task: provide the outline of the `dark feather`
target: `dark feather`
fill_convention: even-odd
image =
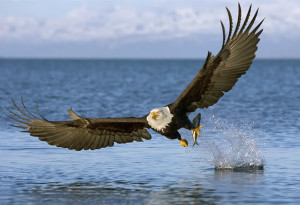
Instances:
[[[202,68],[191,82],[181,94],[174,103],[170,105],[171,112],[174,113],[182,112],[180,113],[192,112],[199,108],[205,108],[214,105],[223,96],[224,92],[230,91],[240,76],[246,73],[255,57],[255,53],[257,49],[257,45],[259,41],[259,36],[263,30],[257,32],[263,21],[263,19],[251,32],[251,29],[256,19],[258,13],[258,9],[247,27],[248,19],[249,21],[252,5],[249,9],[244,22],[240,30],[239,29],[241,22],[241,9],[239,4],[237,25],[232,36],[231,35],[233,26],[232,23],[232,16],[230,11],[226,7],[229,20],[229,31],[226,42],[224,43],[226,34],[222,20],[221,23],[223,34],[223,44],[222,48],[216,56],[208,55],[206,60]]]
[[[25,111],[31,115],[26,114],[20,107],[19,108],[13,99],[12,100],[13,104],[18,114],[8,109],[9,113],[15,117],[7,116],[11,119],[26,126],[14,126],[23,129],[31,135],[37,137],[42,141],[46,141],[48,144],[70,149],[74,149],[78,151],[84,149],[97,149],[104,148],[108,146],[113,146],[114,142],[121,143],[126,143],[136,141],[142,141],[141,138],[147,139],[151,139],[151,136],[145,128],[149,128],[146,118],[136,118],[132,117],[128,118],[85,118],[78,116],[71,108],[69,111],[69,116],[74,120],[68,121],[48,121],[39,114],[40,118],[36,117],[27,109],[22,100],[22,105]],[[38,107],[37,108],[37,112],[39,112]]]
[[[233,24],[232,17],[230,10],[226,7],[227,13],[228,13],[229,21],[229,32],[226,43],[228,42],[231,36]]]
[[[235,31],[234,32],[233,37],[237,34],[241,21],[241,7],[239,3],[238,4],[238,19],[236,25]]]
[[[222,31],[223,35],[223,39],[222,48],[222,50],[225,44],[226,35],[225,31],[225,27],[222,21],[220,21],[221,23]]]
[[[250,17],[252,6],[251,4],[250,6],[246,16],[245,20],[241,28],[239,33],[242,33],[247,24]]]

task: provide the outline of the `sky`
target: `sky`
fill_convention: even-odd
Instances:
[[[225,7],[230,8],[235,23],[237,17],[238,1],[226,0],[109,0],[0,0],[0,57],[21,58],[197,58],[205,58],[209,50],[216,54],[221,47],[222,39],[222,32],[220,23],[222,19],[228,32],[228,19]],[[253,13],[259,7],[257,23],[262,19],[266,18],[262,26],[263,31],[256,58],[300,58],[300,0],[240,0],[243,19],[250,5],[253,5]]]

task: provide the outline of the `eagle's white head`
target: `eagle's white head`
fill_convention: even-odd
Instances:
[[[172,120],[173,115],[171,113],[168,107],[161,107],[163,108],[158,108],[152,109],[149,115],[147,116],[147,120],[150,126],[154,129],[159,131],[163,131],[169,124]]]

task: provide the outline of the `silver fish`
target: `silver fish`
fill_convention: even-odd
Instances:
[[[193,120],[193,124],[192,122],[194,128],[198,128],[200,125],[201,117],[201,113],[198,113]],[[197,133],[193,130],[192,132],[192,136],[194,141],[193,146],[196,144],[199,145],[197,141],[197,137],[198,137]]]
[[[192,135],[194,142],[192,148],[195,144],[199,145],[197,141],[197,137],[198,137],[197,133],[194,131],[192,131]]]

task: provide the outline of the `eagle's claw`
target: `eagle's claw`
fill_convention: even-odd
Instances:
[[[186,139],[182,139],[184,140],[180,140],[180,144],[184,147],[188,147],[188,143]]]
[[[200,134],[201,129],[199,128],[202,128],[202,125],[200,125],[197,127],[192,129],[192,131],[196,133],[198,137]]]

